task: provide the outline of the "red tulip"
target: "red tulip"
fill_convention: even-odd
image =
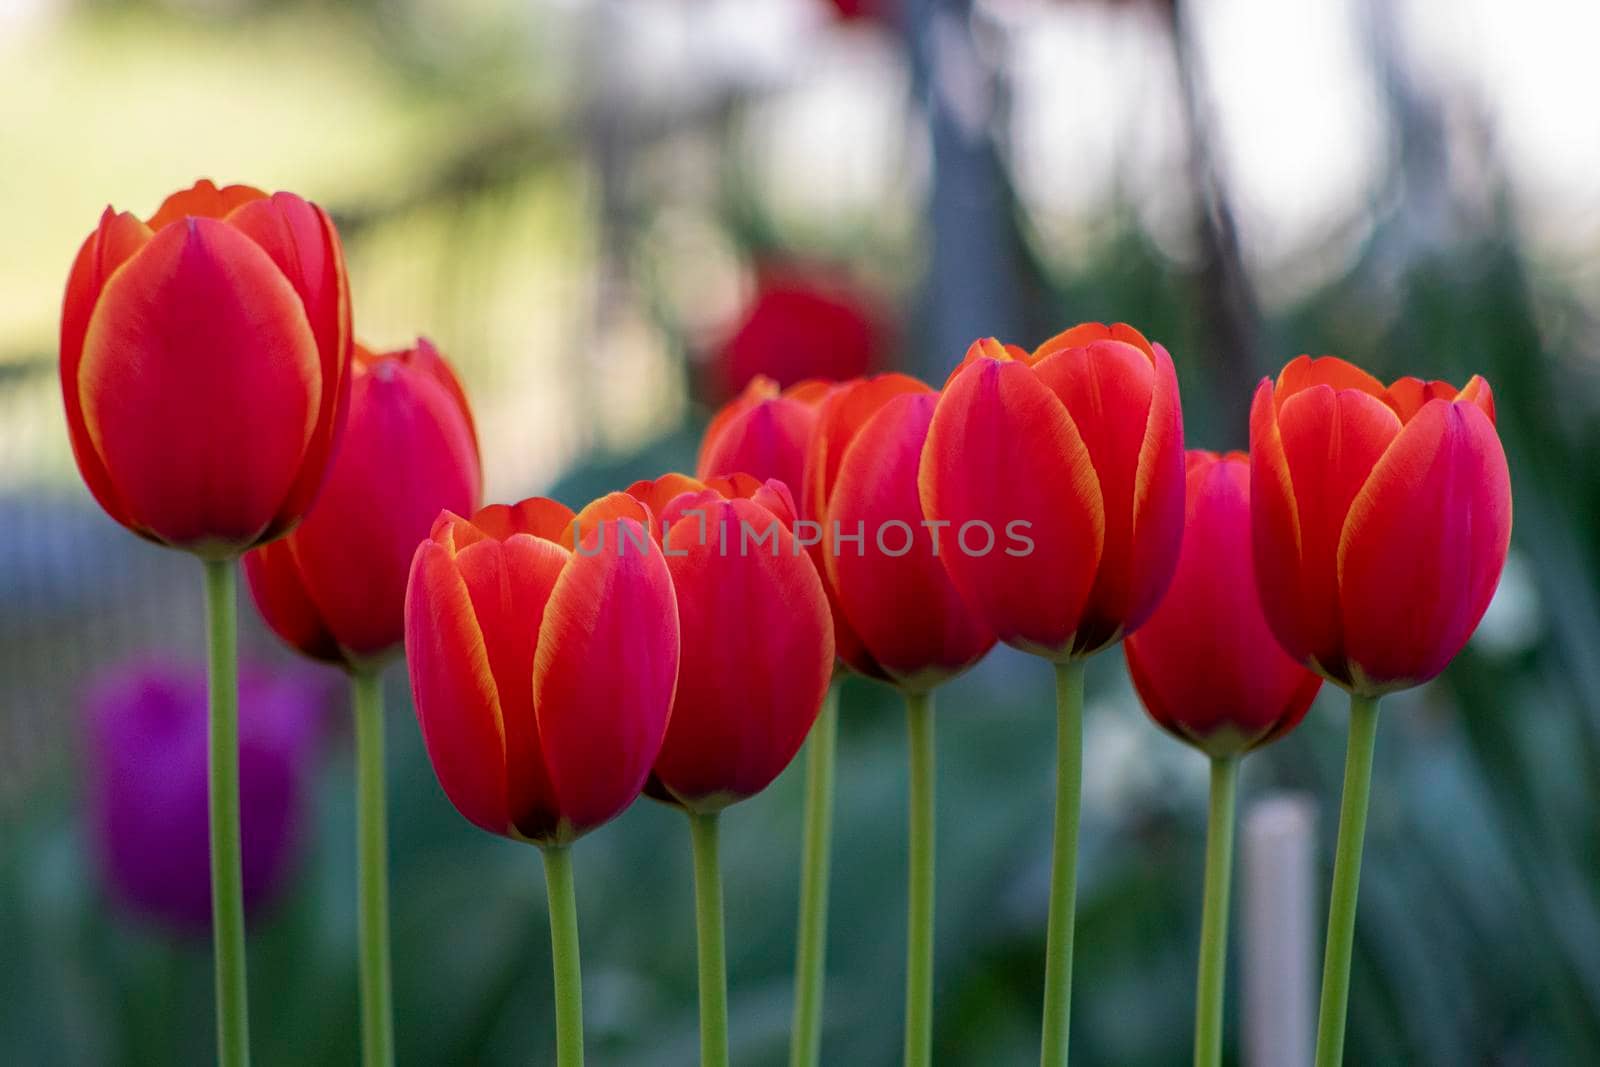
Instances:
[[[814,722],[830,679],[834,658],[832,621],[820,577],[794,537],[794,506],[788,490],[780,481],[761,482],[747,475],[698,482],[678,474],[637,483],[626,492],[650,506],[676,591],[682,647],[677,693],[669,726],[647,792],[696,812],[714,811],[763,790],[794,758]]]
[[[1402,378],[1388,387],[1342,359],[1301,356],[1257,389],[1250,418],[1255,566],[1267,621],[1290,655],[1350,691],[1370,696],[1416,685],[1437,675],[1464,644],[1488,606],[1507,555],[1512,517],[1509,471],[1495,427],[1492,394],[1487,381],[1475,375],[1460,392],[1444,382]]]
[[[1082,324],[1044,343],[1032,355],[990,339],[974,344],[947,384],[928,435],[920,476],[923,505],[930,520],[992,532],[1001,543],[991,553],[953,552],[940,555],[953,578],[1002,641],[1057,661],[1097,652],[1139,626],[1154,609],[1176,566],[1183,521],[1182,421],[1175,373],[1168,353],[1126,325]]]
[[[95,498],[112,517],[141,536],[211,558],[226,558],[279,537],[301,520],[319,489],[345,411],[351,354],[349,298],[340,242],[323,210],[294,195],[204,182],[171,196],[147,222],[108,208],[80,251],[69,276],[61,323],[61,375],[71,442],[81,472]]]
[[[1158,725],[1216,758],[1232,755],[1281,737],[1302,720],[1322,681],[1289,658],[1273,636],[1260,607],[1250,547],[1250,473],[1248,456],[1235,452],[1223,456],[1195,449],[1187,454],[1187,511],[1181,553],[1173,581],[1152,616],[1123,643],[1130,674],[1144,706]]]
[[[860,673],[890,681],[908,691],[924,691],[972,666],[993,646],[994,636],[952,584],[940,560],[952,550],[951,536],[925,524],[917,486],[917,467],[938,395],[925,384],[903,375],[891,374],[839,385],[822,401],[807,460],[801,511],[817,523],[824,572],[836,607],[835,638],[840,658]]]
[[[719,410],[706,428],[697,459],[697,473],[700,479],[742,472],[763,479],[778,479],[794,492],[801,486],[807,447],[816,421],[818,405],[830,389],[826,382],[805,381],[780,392],[774,380],[761,375],[751,380],[739,397]]]
[[[598,500],[578,516],[557,502],[540,498],[485,508],[469,520],[444,512],[414,557],[406,598],[406,647],[414,701],[430,761],[446,794],[466,819],[491,832],[542,845],[563,845],[620,814],[638,795],[659,752],[667,727],[679,662],[677,607],[667,563],[649,533],[650,509],[622,493]]]
[[[849,285],[818,272],[787,266],[763,268],[756,292],[742,320],[717,354],[713,372],[722,396],[735,395],[760,376],[774,379],[782,388],[810,379],[845,380],[858,377],[881,365],[888,344],[875,307]]]
[[[254,598],[267,624],[285,640],[311,657],[356,666],[387,655],[403,643],[405,591],[412,557],[441,510],[471,514],[481,503],[480,461],[470,409],[453,373],[428,340],[419,338],[414,348],[378,355],[356,345],[348,421],[314,509],[286,538],[246,554],[243,565]]]

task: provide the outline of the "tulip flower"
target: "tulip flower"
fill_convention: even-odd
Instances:
[[[212,914],[206,810],[206,682],[203,667],[151,659],[116,666],[96,680],[85,701],[84,758],[89,830],[98,872],[109,894],[126,909],[183,937],[209,931]],[[308,829],[308,789],[323,737],[324,691],[307,677],[246,671],[241,683],[240,722],[243,899],[247,915],[254,917],[270,908],[288,888]]]
[[[1495,427],[1492,392],[1486,380],[1475,376],[1459,391],[1446,382],[1402,378],[1388,386],[1342,359],[1301,356],[1256,389],[1250,419],[1253,541],[1257,578],[1266,619],[1289,655],[1350,692],[1352,714],[1324,970],[1317,1052],[1318,1067],[1341,1063],[1356,905],[1379,697],[1437,676],[1466,642],[1489,604],[1508,552],[1512,513],[1509,471]]]
[[[69,276],[61,321],[61,377],[72,449],[87,486],[111,517],[143,537],[211,559],[229,558],[281,536],[304,516],[319,489],[346,408],[351,351],[349,297],[340,243],[326,212],[296,195],[202,182],[172,196],[147,221],[108,208],[78,254]]]
[[[412,556],[441,510],[470,514],[481,502],[480,462],[471,413],[455,376],[430,342],[420,338],[413,348],[378,355],[356,344],[347,422],[315,507],[289,535],[244,556],[244,571],[260,613],[280,637],[310,657],[339,664],[349,670],[356,723],[358,836],[362,1006],[366,1063],[377,1065],[393,1063],[392,1004],[389,978],[386,827],[380,665],[403,642],[405,590]]]
[[[990,338],[974,344],[947,383],[927,435],[920,471],[921,500],[928,520],[991,550],[941,553],[950,577],[1002,641],[1056,663],[1058,734],[1056,814],[1047,949],[1042,1056],[1043,1067],[1060,1067],[1067,1060],[1082,749],[1082,659],[1132,632],[1151,614],[1172,577],[1182,536],[1184,484],[1182,417],[1174,368],[1167,351],[1128,326],[1091,323],[1068,329],[1030,353]]]
[[[556,501],[539,498],[484,508],[469,520],[445,511],[414,556],[405,601],[406,650],[415,707],[430,762],[446,795],[465,818],[487,831],[540,846],[546,867],[556,982],[558,1063],[570,1067],[582,1063],[581,997],[570,843],[620,814],[641,792],[664,740],[678,672],[679,626],[672,577],[651,533],[650,508],[624,494],[611,494],[575,515]]]
[[[1301,722],[1322,680],[1289,658],[1273,637],[1260,608],[1251,553],[1250,460],[1241,453],[1218,454],[1197,450],[1187,453],[1185,529],[1175,576],[1164,598],[1146,623],[1123,643],[1129,671],[1143,704],[1156,724],[1209,756],[1211,765],[1202,933],[1196,993],[1195,1065],[1215,1067],[1221,1063],[1226,946],[1239,757],[1246,752],[1282,736]]]
[[[791,387],[808,379],[847,380],[861,376],[882,365],[890,342],[878,311],[869,298],[848,281],[810,268],[768,264],[760,269],[756,291],[737,326],[715,354],[711,372],[721,397],[736,396],[758,377],[774,379],[780,387]]]
[[[219,1060],[226,1067],[248,1062],[248,1038],[243,911],[240,875],[234,558],[291,530],[312,506],[346,415],[351,353],[349,294],[339,239],[325,211],[297,196],[205,182],[170,196],[148,220],[107,208],[75,259],[69,274],[61,319],[60,366],[69,439],[81,474],[93,497],[112,518],[146,539],[194,553],[205,561],[211,686],[210,821]]]
[[[839,690],[837,680],[830,686],[806,744],[806,771],[800,903],[797,933],[794,1016],[791,1028],[791,1067],[815,1067],[819,1058],[822,1002],[824,990],[827,910]],[[777,479],[796,492],[803,484],[804,465],[819,404],[831,387],[820,381],[805,381],[781,392],[770,378],[754,378],[741,395],[718,412],[709,423],[700,448],[697,470],[700,479],[742,472],[762,479]],[[819,572],[826,565],[815,545],[810,547]]]
[[[956,549],[949,533],[925,522],[918,494],[918,466],[939,394],[905,375],[891,374],[839,385],[822,401],[807,458],[801,509],[816,524],[823,569],[835,607],[835,639],[839,657],[855,671],[899,687],[907,705],[910,763],[908,955],[905,1040],[907,1064],[926,1065],[931,1057],[933,951],[934,744],[931,690],[974,665],[994,645],[995,637],[947,575],[940,556]]]
[[[819,576],[793,535],[795,505],[784,483],[741,475],[702,482],[674,474],[633,484],[627,491],[660,518],[654,531],[664,551],[676,592],[682,651],[672,718],[645,792],[681,808],[688,814],[693,844],[699,944],[702,1063],[725,1066],[728,1059],[726,980],[718,826],[721,809],[763,790],[793,759],[812,727],[829,683],[834,660],[831,615]]]

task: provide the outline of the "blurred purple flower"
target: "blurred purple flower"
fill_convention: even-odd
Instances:
[[[107,893],[131,911],[185,934],[202,934],[209,929],[211,915],[207,802],[207,693],[204,669],[187,663],[145,659],[110,669],[92,686],[86,701],[85,766],[91,846]],[[307,785],[326,730],[327,685],[307,673],[271,674],[247,669],[240,673],[240,782],[244,895],[247,915],[254,915],[279,895],[298,859],[304,830]]]

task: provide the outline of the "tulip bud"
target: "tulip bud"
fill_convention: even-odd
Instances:
[[[621,493],[597,500],[579,516],[555,501],[539,498],[485,508],[468,520],[446,511],[415,554],[406,595],[406,649],[414,701],[427,752],[441,785],[461,814],[484,830],[541,845],[563,845],[617,816],[637,797],[662,746],[679,668],[679,625],[671,575],[649,529],[653,522],[648,507]]]
[[[204,935],[212,917],[207,806],[207,682],[202,668],[154,662],[117,667],[96,683],[86,702],[85,759],[91,837],[100,874],[112,896],[126,907],[181,934]],[[324,695],[316,685],[294,676],[273,677],[245,670],[239,694],[240,777],[243,896],[247,912],[255,915],[283,893],[298,855],[306,827],[306,792],[323,731]]]
[[[316,496],[345,413],[351,355],[349,296],[339,238],[323,209],[293,195],[204,182],[171,196],[148,222],[108,208],[77,256],[68,280],[61,322],[61,376],[70,438],[79,469],[94,497],[113,518],[143,537],[210,558],[226,558],[279,537],[299,521]]]
[[[254,599],[268,625],[286,641],[311,657],[353,666],[383,658],[403,643],[405,590],[412,557],[441,510],[471,514],[482,497],[479,456],[470,410],[454,375],[429,341],[420,338],[412,349],[376,355],[357,344],[347,422],[316,504],[303,522],[285,538],[246,554],[243,567]]]
[[[958,550],[953,531],[926,524],[918,494],[918,465],[938,395],[925,384],[903,375],[890,374],[836,386],[822,403],[808,453],[801,511],[818,522],[823,569],[835,606],[835,637],[840,658],[859,673],[889,681],[909,691],[924,691],[971,667],[992,647],[995,637],[953,585],[941,559]]]
[[[1126,325],[1082,324],[1046,342],[1031,354],[991,339],[975,343],[947,383],[921,456],[921,498],[928,517],[958,530],[971,522],[1013,532],[1016,551],[942,554],[952,578],[1003,642],[1057,661],[1091,654],[1137,628],[1153,611],[1176,565],[1183,520],[1183,433],[1176,378],[1169,354]]]
[[[1252,404],[1250,432],[1255,566],[1263,608],[1275,635],[1292,657],[1353,693],[1371,697],[1434,678],[1463,646],[1488,606],[1507,555],[1512,517],[1509,471],[1494,423],[1494,404],[1488,383],[1476,375],[1459,392],[1447,383],[1402,378],[1388,387],[1358,368],[1337,358],[1301,356],[1287,365],[1276,380],[1263,379]]]
[[[1123,643],[1129,672],[1144,706],[1159,726],[1215,758],[1234,755],[1280,737],[1300,723],[1322,682],[1288,657],[1269,630],[1258,599],[1250,543],[1249,459],[1242,453],[1217,454],[1193,449],[1187,455],[1186,518],[1180,555],[1173,581],[1151,617]]]
[[[805,381],[781,392],[770,378],[759,377],[752,379],[739,397],[718,411],[709,424],[702,441],[697,462],[697,475],[702,479],[739,473],[779,480],[795,492],[802,484],[805,456],[821,400],[828,394],[829,386],[821,381]]]
[[[832,621],[822,583],[813,564],[793,536],[794,506],[787,487],[775,480],[763,483],[747,475],[698,483],[677,474],[632,485],[627,493],[651,506],[676,592],[682,651],[676,696],[668,730],[646,792],[696,812],[714,811],[763,790],[793,759],[810,731],[829,683],[834,659]]]

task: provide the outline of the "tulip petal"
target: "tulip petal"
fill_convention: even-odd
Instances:
[[[555,543],[519,533],[502,542],[487,539],[464,548],[456,558],[456,566],[467,589],[483,639],[489,666],[496,683],[505,748],[506,790],[505,803],[510,822],[522,836],[537,842],[559,839],[561,809],[540,745],[533,691],[533,669],[540,626],[552,592],[572,554]]]
[[[762,400],[720,421],[707,431],[697,462],[697,473],[700,478],[744,472],[763,479],[776,478],[796,488],[801,484],[806,447],[816,420],[816,406],[785,396],[773,396]]]
[[[1250,467],[1242,454],[1225,458],[1191,452],[1181,559],[1171,586],[1148,622],[1125,640],[1126,659],[1136,688],[1151,717],[1170,732],[1215,756],[1240,752],[1287,731],[1303,717],[1322,681],[1287,656],[1268,627],[1258,601],[1250,547]]]
[[[1142,577],[1135,569],[1134,534],[1136,496],[1142,464],[1147,463],[1144,490],[1162,489],[1165,514],[1157,536],[1141,546],[1144,557],[1162,551],[1160,574],[1147,576],[1165,586],[1176,549],[1172,528],[1181,532],[1181,512],[1174,511],[1174,488],[1181,486],[1182,441],[1174,378],[1160,383],[1164,393],[1161,409],[1151,412],[1158,384],[1157,365],[1143,351],[1125,342],[1103,339],[1083,348],[1061,348],[1048,353],[1034,364],[1034,374],[1059,397],[1087,449],[1102,501],[1104,527],[1099,567],[1074,640],[1074,650],[1086,654],[1115,640],[1137,604],[1142,619],[1152,595],[1135,584]],[[1148,460],[1142,458],[1148,436],[1151,450]]]
[[[1120,323],[1109,326],[1094,322],[1087,322],[1065,330],[1037,346],[1029,361],[1034,363],[1056,352],[1070,349],[1085,348],[1099,341],[1115,341],[1130,345],[1144,353],[1148,357],[1154,360],[1154,348],[1141,332],[1128,324]]]
[[[1367,394],[1386,403],[1390,403],[1388,391],[1379,380],[1360,368],[1338,357],[1327,356],[1314,358],[1303,354],[1285,365],[1276,381],[1275,400],[1280,411],[1291,396],[1318,385],[1327,386],[1336,391],[1351,390]]]
[[[349,293],[341,243],[330,219],[321,208],[290,193],[276,193],[270,197],[249,200],[226,217],[228,224],[250,237],[269,255],[299,295],[318,347],[323,386],[317,421],[317,433],[306,452],[299,478],[267,537],[287,528],[309,509],[322,484],[326,468],[339,437],[348,401],[352,344]]]
[[[350,414],[341,445],[329,467],[316,506],[288,538],[308,593],[329,630],[356,659],[384,655],[403,640],[401,614],[409,562],[440,508],[469,513],[480,503],[481,487],[477,451],[469,420],[455,396],[433,375],[392,356],[360,367],[353,377]]]
[[[1354,684],[1359,690],[1374,693],[1416,685],[1438,674],[1467,641],[1493,595],[1508,549],[1512,517],[1509,474],[1503,449],[1488,416],[1471,401],[1427,403],[1391,444],[1350,508],[1338,547],[1339,593]]]
[[[174,193],[167,197],[146,223],[152,231],[157,231],[169,224],[188,217],[221,219],[244,204],[265,198],[266,194],[261,190],[248,185],[236,184],[219,187],[209,179],[201,179],[191,188]]]
[[[406,615],[406,648],[413,700],[425,746],[441,787],[462,816],[485,830],[504,835],[511,831],[511,816],[507,807],[506,747],[498,691],[479,623],[465,582],[445,547],[431,539],[418,548],[408,585]]]
[[[110,278],[89,322],[78,380],[85,425],[110,479],[132,511],[134,521],[170,544],[204,549],[251,545],[274,519],[293,486],[316,426],[323,384],[316,345],[297,294],[261,248],[222,221],[193,219],[164,229]]]
[[[684,537],[685,554],[667,558],[677,596],[683,654],[671,721],[654,769],[656,779],[678,800],[694,810],[712,810],[763,790],[793,759],[808,734],[828,685],[834,658],[831,617],[821,582],[811,562],[795,550],[792,536],[781,527],[769,544],[725,553],[717,546],[722,537],[740,545],[741,528],[763,529],[775,516],[750,500],[738,499],[705,504],[709,538]]]
[[[1284,640],[1292,654],[1315,661],[1316,667],[1343,682],[1344,649],[1335,566],[1336,551],[1352,503],[1379,459],[1400,431],[1400,420],[1387,404],[1363,390],[1333,388],[1319,383],[1296,393],[1279,407],[1277,423],[1293,493],[1300,539],[1297,580],[1286,590],[1263,590],[1264,603],[1285,595],[1293,597],[1291,640]],[[1281,578],[1273,568],[1262,568],[1262,583]]]
[[[826,510],[845,450],[866,422],[894,397],[907,393],[932,393],[927,385],[907,375],[892,373],[840,385],[819,406],[817,420],[808,448],[798,501],[802,516],[820,521]]]
[[[1129,599],[1120,617],[1121,633],[1135,631],[1149,616],[1165,592],[1175,570],[1183,536],[1186,469],[1182,415],[1177,378],[1171,358],[1163,346],[1155,345],[1152,350],[1156,375],[1134,484]]]
[[[308,592],[305,579],[289,543],[281,539],[247,553],[241,561],[250,591],[259,611],[272,630],[294,647],[312,658],[338,664],[344,660],[338,643]],[[401,589],[403,607],[404,578]]]
[[[132,527],[132,517],[111,481],[85,427],[78,379],[84,341],[92,313],[111,274],[145,245],[153,233],[131,213],[118,214],[107,207],[96,230],[83,242],[70,273],[63,305],[60,339],[60,370],[71,448],[82,475],[95,500],[118,522]]]
[[[931,392],[906,392],[892,398],[866,423],[844,453],[825,519],[826,569],[843,613],[878,665],[906,690],[921,691],[969,668],[990,649],[996,638],[952,582],[932,543],[932,531],[924,525],[918,475],[921,457],[938,396]],[[1004,530],[995,530],[994,551],[1003,551]]]
[[[1041,655],[1059,656],[1069,652],[1101,558],[1105,523],[1099,487],[1087,448],[1062,403],[1025,363],[982,359],[971,364],[944,391],[933,416],[919,467],[920,498],[928,520],[950,524],[942,531],[940,557],[956,585],[1002,641]],[[994,535],[995,546],[982,556],[965,553],[957,539],[961,525],[983,522]],[[1028,524],[1020,528],[1034,545],[1027,553],[1010,538],[1014,521]]]
[[[664,738],[676,683],[680,649],[676,598],[664,558],[643,529],[630,533],[609,530],[611,547],[595,555],[577,554],[558,578],[542,619],[533,670],[533,690],[540,741],[569,834],[575,835],[615,817],[632,802],[643,786]],[[642,535],[647,550],[635,552],[631,544]],[[635,520],[621,519],[612,526],[639,526]]]
[[[473,515],[470,526],[481,535],[504,541],[520,532],[567,547],[571,547],[570,530],[575,514],[564,505],[550,498],[532,497],[513,505],[495,504],[484,507]],[[449,521],[442,514],[435,526],[434,538],[439,536],[440,524]]]

